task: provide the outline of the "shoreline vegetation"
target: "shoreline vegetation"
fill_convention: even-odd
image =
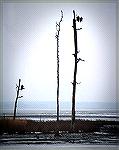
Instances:
[[[18,119],[12,120],[14,119],[10,119],[6,118],[8,119],[0,119],[0,134],[7,133],[9,134],[16,133],[22,134],[23,133],[39,132],[44,133],[56,133],[58,130],[61,134],[63,132],[67,132],[71,133],[72,132],[71,127],[71,120],[60,120],[57,124],[57,121],[36,121],[32,120]],[[81,133],[86,132],[84,133],[91,132],[107,132],[117,134],[119,134],[119,121],[115,121],[99,120],[87,120],[79,119],[75,121],[75,124],[73,132],[76,133]]]

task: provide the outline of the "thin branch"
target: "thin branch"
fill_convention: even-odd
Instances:
[[[58,24],[56,21],[56,28],[57,32],[56,35],[59,35],[60,27],[60,23],[62,22],[63,16],[63,11],[61,9],[61,18]],[[56,36],[56,38],[57,38],[57,37]]]
[[[17,98],[22,98],[24,96],[20,96]]]
[[[78,58],[77,60],[77,64],[79,61],[86,61],[80,58]]]

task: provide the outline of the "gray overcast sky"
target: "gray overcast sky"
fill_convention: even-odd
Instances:
[[[20,77],[26,89],[22,93],[24,96],[23,101],[34,102],[34,106],[36,101],[56,101],[56,41],[55,37],[56,31],[56,21],[59,21],[60,17],[60,11],[63,10],[64,15],[62,23],[61,21],[60,44],[60,101],[71,101],[72,93],[72,84],[70,83],[73,79],[74,59],[72,55],[74,51],[73,34],[72,22],[73,16],[73,10],[75,10],[77,14],[83,17],[84,21],[76,26],[84,28],[80,31],[78,31],[78,47],[80,51],[79,56],[86,61],[84,62],[79,62],[78,67],[77,82],[81,82],[81,84],[77,86],[76,100],[80,102],[81,101],[87,102],[94,101],[101,102],[116,101],[116,3],[64,3],[60,4],[56,3],[12,3],[4,3],[3,6],[3,101],[10,101],[14,103],[16,94],[15,87]]]

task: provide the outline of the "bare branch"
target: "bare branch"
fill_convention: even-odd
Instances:
[[[60,23],[62,21],[63,17],[63,11],[61,9],[61,18]]]
[[[75,29],[77,30],[81,30],[83,28],[77,28],[79,29]]]
[[[63,16],[63,11],[61,9],[61,18],[58,24],[56,21],[56,29],[58,33],[56,34],[59,35],[60,27],[60,23],[62,22]],[[57,37],[56,36],[56,38],[57,38]]]
[[[79,61],[86,61],[80,58],[78,58],[77,60],[77,64]]]
[[[16,90],[18,90],[18,85],[16,83]]]
[[[78,83],[77,81],[76,84],[81,84],[81,82]]]
[[[24,96],[20,96],[17,98],[22,98]]]

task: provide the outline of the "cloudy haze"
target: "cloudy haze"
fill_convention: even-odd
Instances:
[[[76,100],[78,102],[110,102],[116,102],[116,31],[116,3],[65,3],[61,4],[49,3],[4,3],[3,6],[3,102],[4,106],[10,103],[14,104],[16,93],[15,87],[18,80],[20,78],[26,89],[20,93],[24,96],[20,101],[20,106],[23,107],[24,103],[28,104],[31,102],[34,106],[43,101],[56,101],[56,64],[56,41],[55,37],[56,31],[56,21],[60,21],[60,11],[62,10],[64,14],[63,19],[61,23],[60,40],[60,101],[71,103],[72,95],[72,86],[74,63],[74,59],[73,55],[74,51],[73,28],[72,29],[73,10],[75,10],[77,14],[84,18],[82,23],[77,23],[78,28],[82,27],[82,30],[78,31],[78,47],[80,51],[79,56],[86,61],[84,62],[79,62],[78,66],[77,81],[82,83],[77,85]]]

